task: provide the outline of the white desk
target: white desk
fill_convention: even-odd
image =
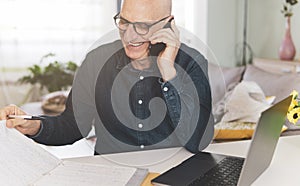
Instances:
[[[300,136],[290,136],[286,137],[281,137],[277,146],[273,160],[269,168],[255,181],[253,185],[259,185],[263,186],[268,185],[276,186],[289,185],[289,186],[296,185],[300,185]],[[148,168],[150,172],[156,172],[161,173],[178,164],[192,155],[183,148],[173,148],[169,149],[165,149],[137,152],[133,152],[116,154],[97,156],[92,157],[72,158],[68,160],[101,164],[108,165],[117,165],[116,162],[120,164],[144,167]],[[249,146],[249,141],[241,141],[237,142],[233,142],[212,144],[207,147],[205,151],[224,154],[240,156],[245,157]]]

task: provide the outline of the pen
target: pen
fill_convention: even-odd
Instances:
[[[8,115],[8,119],[17,119],[32,120],[43,120],[46,119],[42,116],[38,116],[24,115]]]

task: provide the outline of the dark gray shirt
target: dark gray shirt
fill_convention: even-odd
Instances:
[[[48,117],[42,123],[41,131],[32,139],[40,143],[51,145],[59,145],[70,144],[86,136],[93,125],[96,131],[97,139],[95,150],[95,154],[99,154],[153,149],[160,148],[183,146],[192,152],[198,152],[201,140],[211,140],[202,138],[205,130],[210,123],[211,107],[211,95],[207,72],[207,61],[199,52],[182,44],[175,61],[175,66],[177,73],[175,78],[167,82],[163,82],[154,56],[149,58],[152,62],[150,67],[142,71],[133,68],[128,57],[127,57],[120,41],[115,42],[101,46],[89,52],[77,73],[66,105],[66,109],[60,116]]]

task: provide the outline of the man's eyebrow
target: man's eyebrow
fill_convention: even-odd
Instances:
[[[126,21],[130,23],[138,23],[151,24],[155,22],[155,20],[141,21],[131,21],[122,16],[120,15],[122,14],[119,15],[120,17],[121,18]]]
[[[120,18],[126,21],[131,23],[132,22],[122,16],[120,14]]]

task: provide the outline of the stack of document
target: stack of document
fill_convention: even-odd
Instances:
[[[42,148],[37,144],[16,130],[6,128],[5,121],[0,121],[0,185],[20,186],[27,185],[40,185],[45,186],[49,185],[64,186],[66,185],[81,186],[85,185],[90,186],[108,185],[112,186],[135,185],[140,185],[141,183],[148,173],[148,170],[129,167],[124,167],[116,166],[116,167],[85,163],[81,163],[69,161],[61,160],[51,154]]]

